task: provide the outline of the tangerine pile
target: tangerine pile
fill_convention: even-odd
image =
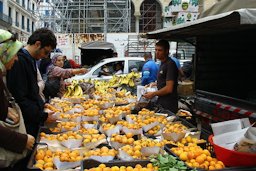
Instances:
[[[153,166],[152,163],[148,163],[146,167],[143,167],[139,164],[138,163],[135,167],[127,166],[122,166],[120,167],[116,166],[108,167],[104,164],[101,164],[97,167],[96,168],[84,169],[84,171],[149,171],[158,170],[158,168]]]
[[[201,147],[191,143],[187,146],[183,146],[171,148],[171,149],[175,155],[176,154],[182,161],[185,161],[187,165],[193,168],[200,168],[210,170],[221,169],[225,167],[223,163],[224,162],[219,161],[215,158],[211,157],[211,156],[210,152],[206,149],[202,149]]]

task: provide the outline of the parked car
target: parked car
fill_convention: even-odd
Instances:
[[[116,57],[112,58],[107,58],[102,60],[97,64],[88,70],[90,71],[83,75],[77,75],[69,79],[71,80],[90,79],[94,79],[107,80],[112,78],[113,74],[115,74],[115,68],[117,64],[122,64],[123,68],[123,74],[127,74],[131,72],[134,69],[139,72],[141,72],[143,65],[145,61],[144,58],[140,57],[129,57],[119,58]],[[110,75],[103,75],[101,72],[104,67],[107,67],[109,71]]]

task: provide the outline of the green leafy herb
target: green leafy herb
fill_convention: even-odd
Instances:
[[[151,159],[150,161],[154,164],[152,165],[157,166],[159,171],[183,171],[190,170],[185,164],[183,161],[179,161],[176,157],[167,154],[163,155],[160,154],[156,156],[158,157],[151,156],[150,159]]]

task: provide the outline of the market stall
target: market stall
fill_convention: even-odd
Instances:
[[[255,84],[252,80],[255,80],[256,76],[253,69],[256,64],[255,53],[253,46],[255,43],[256,9],[241,9],[207,17],[188,23],[147,33],[146,36],[151,39],[166,39],[172,41],[183,41],[188,42],[195,46],[196,52],[194,62],[194,85],[195,97],[192,112],[197,121],[198,126],[212,133],[211,124],[224,121],[242,118],[248,118],[252,124],[255,122],[256,105]],[[229,160],[232,160],[232,155],[240,161],[235,160],[231,161],[225,161],[231,166],[242,166],[251,165],[252,171],[256,165],[255,160],[249,164],[236,153],[229,151]],[[222,149],[222,156],[226,152]],[[250,158],[254,159],[255,153]],[[246,156],[246,153],[241,154]],[[222,158],[217,156],[218,159]],[[238,134],[232,135],[237,136]]]

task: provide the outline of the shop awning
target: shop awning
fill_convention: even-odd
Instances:
[[[209,35],[213,35],[217,33],[222,33],[236,31],[239,29],[248,29],[248,27],[255,28],[256,28],[256,8],[252,8],[252,9],[247,8],[245,9],[241,9],[223,13],[220,14],[207,17],[201,18],[197,20],[190,22],[162,29],[147,33],[146,36],[149,39],[166,39],[175,41],[186,40],[199,36]]]

